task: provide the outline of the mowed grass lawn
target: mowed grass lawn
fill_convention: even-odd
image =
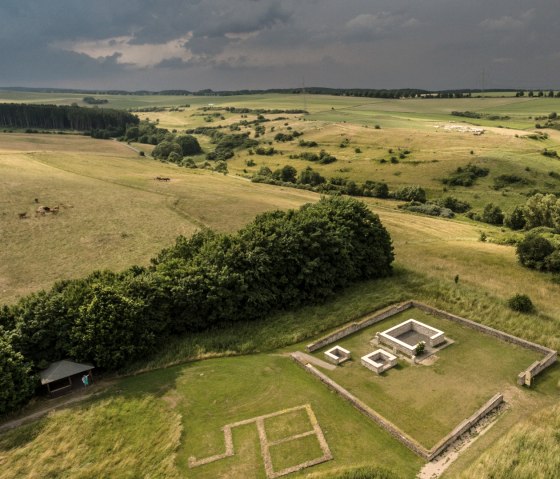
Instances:
[[[37,477],[105,477],[109,470],[112,477],[266,478],[256,426],[252,424],[233,429],[235,456],[191,469],[188,465],[189,456],[201,458],[224,452],[224,436],[221,428],[226,424],[306,404],[311,406],[335,459],[289,477],[305,477],[310,473],[322,473],[356,465],[374,465],[386,467],[406,478],[413,478],[423,462],[419,458],[311,377],[284,355],[254,355],[245,357],[214,359],[158,371],[124,379],[101,397],[64,411],[52,413],[45,419],[0,436],[0,478]],[[271,448],[273,467],[278,470],[322,455],[313,436],[292,443],[288,442]],[[265,427],[271,441],[312,429],[305,414],[293,414],[286,417],[265,420]]]
[[[504,342],[444,319],[440,319],[413,308],[340,340],[337,344],[351,351],[353,360],[344,363],[333,371],[323,370],[326,374],[427,448],[432,447],[460,422],[471,415],[496,393],[508,391],[515,387],[517,374],[542,356],[535,352]],[[438,352],[436,361],[430,365],[412,365],[401,358],[397,366],[378,376],[361,364],[360,358],[379,347],[369,344],[377,332],[385,330],[410,318],[416,319],[443,331],[454,342]],[[313,354],[323,360],[324,353],[331,345]]]

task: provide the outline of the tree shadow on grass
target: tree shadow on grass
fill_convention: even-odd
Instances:
[[[46,419],[41,419],[32,423],[24,425],[1,434],[0,437],[0,454],[22,447],[36,439],[43,429],[46,423]]]

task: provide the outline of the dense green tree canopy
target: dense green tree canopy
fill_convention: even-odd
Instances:
[[[27,399],[32,373],[52,361],[65,358],[89,361],[106,370],[114,370],[155,350],[171,335],[209,329],[224,323],[262,319],[275,310],[292,308],[321,301],[355,281],[385,277],[392,272],[393,251],[390,237],[378,218],[361,202],[345,197],[331,197],[295,210],[266,212],[235,234],[219,234],[204,230],[188,239],[179,236],[175,245],[162,251],[148,268],[134,267],[121,273],[96,272],[83,279],[60,282],[49,291],[27,296],[15,305],[0,310],[0,347],[0,383],[6,383],[5,399],[0,395],[0,407],[13,408]],[[14,378],[22,375],[27,379],[13,386]]]

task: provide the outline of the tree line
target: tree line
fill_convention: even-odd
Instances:
[[[134,266],[122,272],[98,271],[85,278],[58,282],[49,290],[28,295],[12,306],[0,307],[0,415],[16,409],[28,401],[37,386],[36,373],[50,362],[64,358],[90,362],[109,372],[162,348],[168,337],[216,328],[220,325],[265,318],[271,312],[323,301],[338,290],[356,281],[387,276],[391,273],[394,255],[390,236],[379,220],[363,203],[349,198],[336,197],[305,205],[298,210],[276,211],[262,214],[235,234],[219,234],[208,230],[197,233],[189,238],[179,237],[174,245],[161,251],[147,267]]]
[[[105,131],[111,136],[119,136],[125,133],[127,125],[134,125],[139,123],[139,118],[127,112],[113,109],[89,108],[74,106],[41,105],[21,104],[0,104],[0,126],[5,128],[22,129],[36,128],[54,130],[72,130],[86,132]]]

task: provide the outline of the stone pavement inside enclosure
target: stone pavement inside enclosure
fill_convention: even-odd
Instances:
[[[268,479],[273,479],[331,460],[333,457],[320,426],[310,405],[308,404],[275,412],[270,414],[255,417],[226,425],[222,428],[224,434],[225,448],[225,452],[220,454],[215,455],[200,459],[191,456],[188,461],[189,467],[192,468],[201,466],[230,457],[235,455],[233,440],[232,429],[241,426],[254,423],[257,427],[262,456],[266,473]],[[299,464],[276,471],[274,469],[271,452],[271,448],[309,436],[315,436],[322,452],[322,456],[314,458]],[[291,436],[274,440],[269,439],[267,433],[265,424],[266,420],[296,412],[297,411],[305,411],[311,428],[307,431]]]
[[[397,335],[397,339],[411,346],[416,346],[419,342],[423,342],[427,344],[430,342],[428,336],[413,330],[410,330],[398,336]]]

